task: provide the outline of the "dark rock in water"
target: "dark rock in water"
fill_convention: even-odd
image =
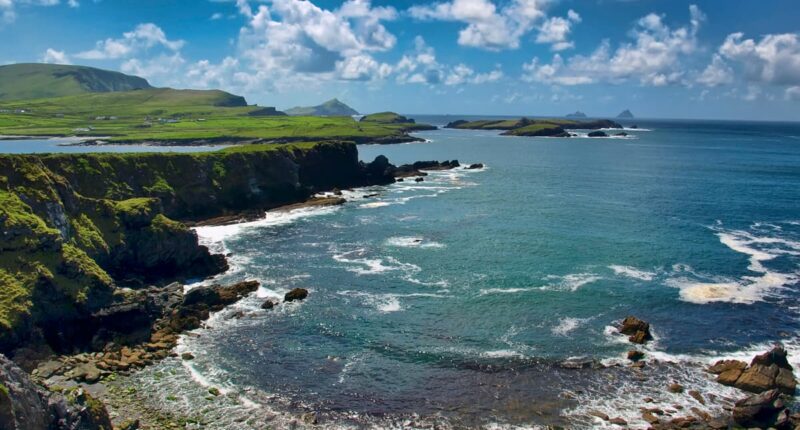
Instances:
[[[482,163],[475,163],[470,165],[465,169],[480,169],[484,168],[484,164]]]
[[[695,390],[692,390],[688,391],[688,394],[700,403],[700,404],[705,405],[706,403],[705,399],[699,391]]]
[[[214,396],[218,396],[221,394],[218,388],[214,387],[210,387],[208,390],[209,394],[213,395]]]
[[[627,421],[620,417],[615,417],[617,418],[613,418],[608,421],[609,423],[620,426],[626,426],[628,425]]]
[[[424,178],[422,177],[417,177],[416,179],[415,177],[415,182],[423,182],[424,180]]]
[[[181,354],[181,356],[182,360],[186,360],[187,361],[192,360],[196,357],[191,353],[189,352],[185,352]]]
[[[444,170],[448,170],[460,167],[460,164],[458,160],[447,160],[442,162],[436,161],[419,161],[412,164],[406,164],[389,169],[390,173],[396,178],[403,178],[415,176],[425,176],[428,174],[423,171],[429,170],[433,171]]]
[[[788,415],[788,411],[780,399],[780,393],[777,389],[765,392],[760,394],[756,394],[736,402],[733,409],[733,419],[737,425],[745,427],[769,428],[775,426],[776,422],[781,421],[785,421],[781,415]]]
[[[643,352],[636,350],[632,350],[628,351],[627,356],[628,360],[635,361],[633,362],[643,359],[645,354]]]
[[[273,309],[276,303],[271,300],[267,300],[261,305],[261,309],[267,310],[272,309]]]
[[[598,411],[590,411],[588,414],[595,417],[599,418],[604,421],[609,421],[610,419],[610,417],[606,414],[602,412]]]
[[[634,129],[638,129],[638,125],[633,125],[628,128]]]
[[[598,362],[592,359],[586,358],[572,358],[567,360],[566,360],[559,363],[560,367],[567,369],[576,369],[597,368],[601,366]]]
[[[601,131],[594,131],[589,133],[588,132],[588,137],[608,137],[608,136],[605,132]]]
[[[332,191],[333,194],[337,196],[341,196],[343,194],[341,190],[337,188],[334,188]]]
[[[404,182],[404,178],[400,177],[402,178],[397,178],[396,181],[399,182]]]
[[[615,133],[614,136],[617,136],[624,137],[628,136],[628,133],[624,132],[618,132],[620,133]]]
[[[629,335],[629,341],[633,343],[643,344],[652,339],[649,323],[648,323],[633,316],[627,316],[623,321],[619,328],[619,332],[626,335]]]
[[[308,295],[308,290],[301,288],[296,288],[285,294],[284,299],[287,302],[291,302],[295,300],[304,300]]]

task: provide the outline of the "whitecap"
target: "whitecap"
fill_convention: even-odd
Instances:
[[[782,255],[796,256],[800,246],[799,242],[772,236],[759,236],[745,230],[724,230],[718,224],[713,227],[721,243],[736,252],[749,256],[747,269],[757,275],[742,276],[738,279],[714,276],[702,276],[688,270],[694,277],[678,276],[667,280],[666,285],[680,289],[680,300],[698,304],[705,304],[717,302],[724,302],[742,304],[750,304],[760,301],[800,279],[797,273],[783,273],[770,270],[764,264]],[[754,224],[752,228],[758,228],[758,224]]]
[[[402,237],[391,237],[385,241],[387,246],[409,248],[442,248],[445,246],[440,243],[432,241],[426,241],[423,237],[415,236],[406,236]]]
[[[651,281],[656,277],[656,273],[635,268],[635,267],[619,265],[611,265],[607,267],[612,270],[616,275],[635,279],[645,281]]]
[[[410,263],[402,263],[393,257],[375,258],[370,258],[364,257],[366,251],[363,247],[352,251],[332,255],[335,261],[349,265],[345,269],[358,275],[372,275],[379,274],[391,271],[401,271],[409,273],[417,273],[422,269],[418,266]]]
[[[384,201],[377,201],[379,202],[374,202],[366,203],[359,205],[359,208],[368,209],[372,208],[376,208],[390,206],[392,203]]]
[[[523,292],[539,290],[539,288],[530,287],[532,288],[497,288],[481,289],[478,295],[480,296],[496,294],[513,294]]]
[[[545,278],[551,280],[560,279],[559,283],[542,286],[541,290],[566,290],[574,292],[583,286],[599,280],[603,278],[593,273],[576,273],[562,276],[550,275]]]
[[[589,320],[585,318],[585,319],[569,317],[565,317],[560,319],[559,323],[550,330],[554,335],[561,336],[568,336],[570,332],[571,332]]]
[[[254,221],[232,224],[217,226],[208,226],[194,227],[194,230],[197,234],[201,244],[205,245],[224,241],[224,240],[237,235],[248,229],[260,228],[284,225],[292,223],[303,218],[325,215],[333,213],[339,209],[339,206],[321,207],[303,208],[285,211],[274,211],[266,212],[263,218]]]

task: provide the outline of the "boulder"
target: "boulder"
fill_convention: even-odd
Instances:
[[[733,419],[736,424],[745,427],[751,427],[766,428],[773,427],[779,419],[781,414],[788,412],[780,399],[780,392],[776,389],[753,395],[752,395],[735,403],[733,410]]]
[[[187,361],[192,360],[196,357],[191,353],[189,352],[185,352],[181,354],[181,356],[182,360],[186,360]]]
[[[605,132],[601,131],[595,131],[588,133],[588,137],[593,137],[591,138],[598,137],[608,137],[608,136]]]
[[[707,370],[710,373],[717,374],[721,374],[727,371],[735,369],[741,371],[742,371],[747,367],[747,363],[737,360],[721,360],[710,366]]]
[[[627,356],[628,360],[635,361],[633,362],[638,361],[644,358],[644,353],[640,351],[636,350],[632,350],[628,351]]]
[[[424,178],[422,177],[417,177],[416,179],[415,177],[415,182],[423,182],[424,180]]]
[[[473,163],[475,164],[471,164],[465,169],[480,169],[484,168],[484,164],[480,163]]]
[[[308,295],[308,290],[301,288],[296,288],[286,293],[284,297],[284,301],[291,302],[297,300],[304,300]]]
[[[652,339],[652,335],[650,331],[650,324],[633,316],[627,316],[622,322],[619,328],[619,332],[626,335],[629,335],[629,341],[633,343],[643,344]]]
[[[675,383],[669,385],[668,390],[669,391],[673,393],[681,393],[684,391],[684,387],[682,385]]]
[[[271,300],[267,300],[261,305],[261,309],[268,310],[273,309],[276,303]]]
[[[622,132],[618,132],[620,133],[615,133],[614,136],[617,136],[624,137],[628,136],[628,133]]]
[[[708,368],[708,372],[717,374],[717,382],[754,393],[760,393],[774,389],[778,389],[782,394],[794,395],[797,386],[797,382],[787,358],[787,353],[782,345],[776,345],[773,349],[757,356],[752,360],[749,367],[743,362],[735,360],[729,360],[719,361]]]

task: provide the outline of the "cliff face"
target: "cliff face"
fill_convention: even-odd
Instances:
[[[58,351],[89,344],[84,325],[89,316],[119,299],[122,292],[115,287],[119,284],[135,286],[150,283],[209,276],[222,271],[227,267],[223,256],[211,255],[205,247],[199,246],[194,232],[175,219],[186,220],[208,218],[246,210],[265,209],[303,200],[318,190],[392,181],[358,162],[356,145],[345,143],[287,145],[254,145],[229,151],[188,154],[100,154],[10,155],[0,156],[0,335],[0,353],[37,337]]]

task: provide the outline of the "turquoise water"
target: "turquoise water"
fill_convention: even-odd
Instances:
[[[421,184],[412,181],[345,193],[350,201],[341,207],[298,211],[243,225],[198,229],[201,239],[214,249],[232,253],[233,270],[217,280],[259,279],[263,284],[258,298],[251,298],[214,318],[198,337],[188,337],[180,348],[194,351],[198,358],[175,368],[189,372],[201,384],[222,385],[252,409],[267,404],[292,411],[317,410],[327,425],[413,426],[417,419],[455,426],[551,424],[600,425],[580,415],[593,408],[624,416],[635,426],[640,418],[637,400],[647,395],[666,405],[690,401],[665,392],[664,387],[674,381],[722,396],[736,396],[735,392],[709,381],[701,365],[722,356],[749,356],[774,341],[784,341],[797,360],[798,284],[800,270],[800,126],[796,124],[640,121],[628,138],[601,139],[513,138],[482,131],[440,130],[421,134],[429,143],[359,147],[364,161],[384,153],[395,163],[458,158],[463,163],[485,162],[484,170],[433,172]],[[682,365],[650,364],[642,375],[625,368],[568,370],[559,363],[578,357],[619,364],[631,346],[612,327],[629,313],[651,322],[656,340],[646,348],[649,357]],[[258,309],[265,297],[280,297],[294,286],[310,289],[309,300],[268,311]],[[439,124],[453,118],[417,118]],[[724,400],[705,407],[719,413]],[[243,318],[230,318],[236,310],[246,312]]]
[[[74,144],[81,142],[82,138],[64,138],[28,139],[0,139],[0,153],[22,154],[43,153],[82,153],[105,152],[121,153],[140,152],[188,152],[211,151],[220,149],[224,146],[161,146],[128,144],[124,145],[99,145],[83,146]]]

